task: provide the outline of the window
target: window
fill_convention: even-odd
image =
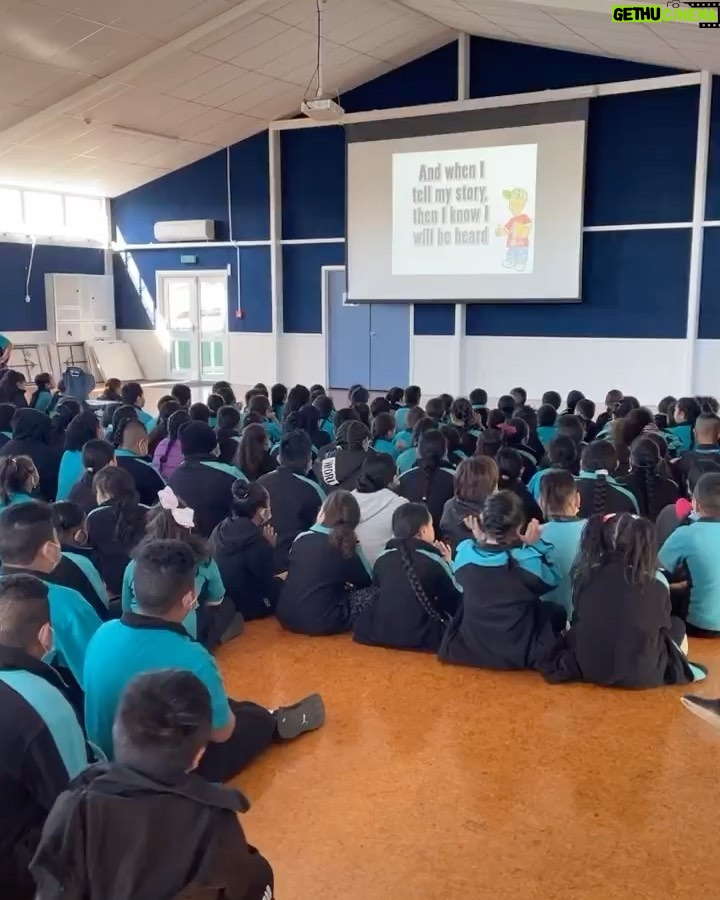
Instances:
[[[0,230],[15,231],[22,230],[23,222],[22,197],[22,193],[19,189],[5,188],[0,188]]]
[[[60,239],[85,240],[106,244],[108,240],[108,229],[105,202],[102,198],[64,194],[46,191],[26,190],[0,186],[0,232]]]

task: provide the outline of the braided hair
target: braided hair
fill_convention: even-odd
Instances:
[[[159,460],[158,467],[159,472],[162,476],[172,450],[179,438],[179,432],[181,427],[190,421],[190,415],[188,411],[184,409],[179,409],[170,416],[167,423],[168,437],[168,442],[162,455]]]
[[[637,472],[639,476],[639,482],[643,495],[640,499],[640,512],[654,521],[659,513],[655,489],[658,476],[658,469],[661,459],[657,444],[652,440],[646,437],[638,437],[631,446],[631,462],[633,471]]]
[[[434,599],[428,595],[415,567],[411,543],[412,539],[417,539],[420,531],[424,526],[432,525],[432,518],[426,506],[418,503],[408,503],[396,508],[392,518],[392,528],[403,569],[406,575],[411,588],[418,602],[430,619],[440,622],[445,622],[446,618],[438,608]]]
[[[608,495],[608,482],[607,477],[617,469],[617,456],[615,448],[609,441],[597,441],[585,447],[581,460],[581,470],[586,472],[597,473],[594,483],[593,492],[593,505],[592,514],[605,513]]]
[[[454,400],[450,409],[450,414],[454,423],[468,431],[477,424],[475,414],[472,405],[468,399],[462,397]]]
[[[115,447],[120,447],[123,442],[124,436],[124,432],[128,422],[132,420],[138,420],[137,407],[126,405],[117,409],[113,415],[112,420],[112,441]]]
[[[482,519],[482,529],[485,536],[490,542],[510,549],[518,544],[518,534],[525,521],[522,502],[514,492],[505,490],[492,494],[486,498],[483,508]]]
[[[579,552],[571,573],[574,592],[585,586],[596,576],[600,566],[619,559],[624,563],[626,581],[634,585],[646,585],[652,583],[657,570],[657,548],[654,526],[649,520],[627,513],[605,516],[597,515],[590,518],[582,534]]]
[[[418,455],[417,466],[424,474],[425,480],[422,497],[422,502],[427,503],[428,498],[432,483],[439,469],[447,451],[446,441],[441,432],[435,428],[424,431],[418,444]]]

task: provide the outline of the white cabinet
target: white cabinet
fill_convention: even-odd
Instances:
[[[58,343],[78,343],[103,339],[116,339],[113,282],[112,276],[67,274],[46,274],[46,293],[48,328],[52,341]]]

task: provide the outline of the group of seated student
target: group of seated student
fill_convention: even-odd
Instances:
[[[189,848],[152,896],[197,883],[219,885],[217,897],[271,898],[273,872],[246,842],[233,814],[248,807],[241,795],[210,784],[231,779],[276,739],[287,740],[323,725],[325,710],[319,694],[275,710],[229,699],[211,652],[243,631],[243,622],[274,615],[290,631],[315,636],[352,632],[358,644],[432,653],[446,664],[539,671],[548,682],[584,681],[603,686],[646,688],[701,680],[706,670],[688,660],[687,636],[720,636],[720,420],[714,398],[663,398],[657,416],[617,390],[609,392],[600,416],[582,392],[547,392],[537,413],[523,388],[514,388],[491,409],[485,390],[424,400],[417,385],[373,399],[362,385],[353,385],[341,410],[322,386],[255,385],[239,403],[227,382],[214,384],[208,403],[193,403],[190,388],[179,383],[159,403],[156,417],[145,411],[141,385],[108,382],[102,418],[62,394],[47,409],[0,404],[0,423],[11,431],[0,450],[0,693],[13,699],[2,706],[0,818],[4,820],[0,874],[18,898],[31,897],[34,877],[45,897],[138,898],[137,884],[154,885],[160,816],[177,809],[178,846]],[[122,859],[132,865],[120,892],[107,886],[117,867],[99,864],[93,849],[113,847],[129,842]],[[18,747],[29,748],[27,766],[19,765]],[[218,852],[194,854],[211,840]],[[208,814],[189,818],[199,802]]]

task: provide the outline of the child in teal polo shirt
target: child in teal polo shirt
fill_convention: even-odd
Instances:
[[[182,540],[157,540],[143,545],[136,555],[133,582],[138,612],[126,611],[120,620],[108,622],[98,631],[88,650],[84,674],[87,687],[85,702],[86,726],[89,738],[113,758],[112,726],[122,693],[135,676],[145,673],[170,668],[193,672],[205,686],[211,698],[212,726],[209,745],[197,771],[211,781],[223,782],[234,776],[276,739],[292,739],[307,731],[318,729],[324,722],[324,707],[321,697],[314,695],[292,706],[270,711],[252,703],[239,703],[228,698],[214,659],[204,647],[189,636],[182,623],[190,611],[197,606],[196,586],[197,559],[190,547]]]

